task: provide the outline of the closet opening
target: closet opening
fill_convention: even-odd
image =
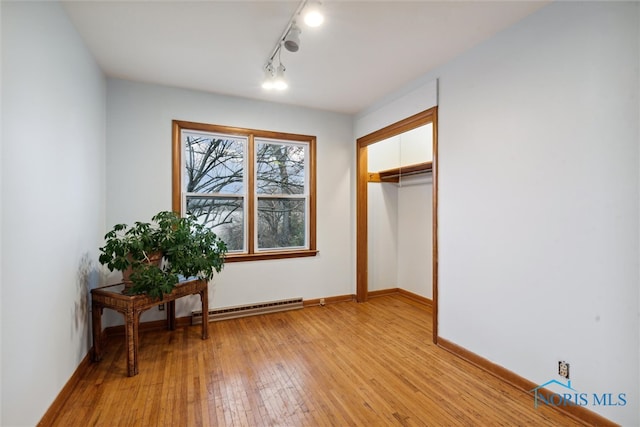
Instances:
[[[392,291],[403,293],[432,305],[434,343],[437,336],[437,106],[357,139],[357,282],[356,297],[358,302],[365,302],[369,296]]]

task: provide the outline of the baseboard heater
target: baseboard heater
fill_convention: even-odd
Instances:
[[[224,320],[255,315],[279,312],[303,308],[303,298],[296,298],[267,302],[209,310],[208,315],[208,322]],[[196,311],[192,311],[192,325],[201,324],[203,316],[201,310]]]

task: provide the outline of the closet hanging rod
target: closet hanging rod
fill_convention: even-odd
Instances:
[[[401,177],[408,176],[423,174],[431,173],[433,171],[431,170],[420,170],[422,171],[406,172],[402,172],[395,174],[391,175],[387,175],[381,176],[381,180],[383,180]]]
[[[423,162],[425,163],[415,164],[398,168],[381,171],[378,174],[381,181],[392,180],[400,177],[432,172],[432,162]]]

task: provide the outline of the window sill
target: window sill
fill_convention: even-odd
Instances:
[[[284,251],[264,252],[249,254],[227,254],[225,257],[225,263],[251,261],[281,259],[305,257],[312,257],[317,255],[319,251],[317,250],[298,250],[294,251]]]

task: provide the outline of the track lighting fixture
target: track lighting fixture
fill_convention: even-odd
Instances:
[[[284,45],[287,50],[291,52],[296,52],[299,50],[299,46],[300,42],[299,37],[301,31],[294,21],[284,40]]]
[[[285,78],[284,73],[286,70],[285,66],[281,62],[276,69],[272,61],[265,66],[265,77],[262,86],[264,89],[271,90],[275,89],[279,91],[287,89],[288,85]]]
[[[273,89],[280,90],[285,90],[288,86],[284,77],[285,68],[280,58],[283,45],[289,52],[297,52],[300,47],[300,37],[301,31],[296,23],[296,19],[304,13],[304,22],[310,26],[318,26],[323,23],[324,18],[320,12],[320,2],[316,0],[302,0],[295,12],[287,24],[281,36],[272,50],[264,67],[265,79],[262,85],[263,88],[269,90]],[[278,66],[276,67],[274,63],[277,55],[277,60]]]
[[[284,73],[286,69],[282,63],[280,63],[276,71],[274,82],[274,89],[279,90],[284,90],[288,88],[288,85],[285,78]]]

